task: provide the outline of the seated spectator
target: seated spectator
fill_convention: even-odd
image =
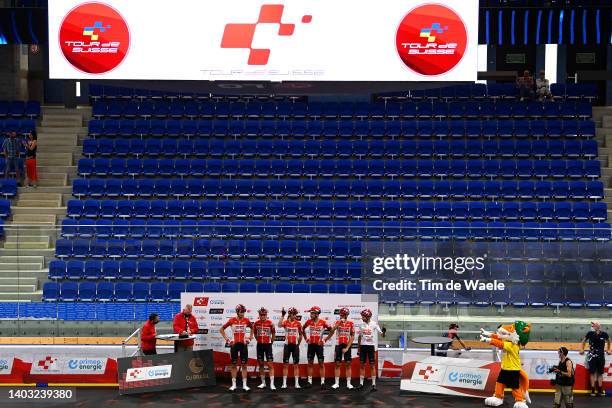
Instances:
[[[539,71],[539,76],[536,80],[536,94],[540,101],[542,101],[545,99],[552,99],[552,94],[550,90],[550,85],[549,80],[546,79],[544,70]]]
[[[532,99],[534,95],[534,83],[533,79],[530,75],[530,73],[528,70],[524,70],[523,76],[518,77],[516,82],[519,89],[519,93],[521,101],[525,100],[525,98]]]

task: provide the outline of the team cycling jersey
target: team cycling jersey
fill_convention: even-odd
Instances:
[[[309,328],[309,332],[307,338],[309,344],[317,344],[323,340],[323,333],[325,329],[331,329],[325,320],[318,319],[316,322],[310,318],[304,325],[303,331],[306,336],[306,329]]]
[[[258,319],[253,325],[254,327],[255,337],[258,343],[263,344],[268,344],[272,343],[274,332],[274,326],[272,320],[267,320],[263,321]]]
[[[302,327],[300,322],[296,320],[292,321],[288,320],[284,320],[282,326],[285,330],[286,336],[286,344],[297,344]]]
[[[337,339],[337,344],[340,345],[345,344],[349,344],[350,337],[354,335],[354,323],[351,321],[344,321],[340,320],[335,323]]]
[[[232,334],[231,340],[235,343],[245,343],[246,337],[246,328],[252,328],[252,324],[249,319],[245,318],[240,319],[236,317],[232,317],[224,324],[223,328],[226,329],[231,326]]]

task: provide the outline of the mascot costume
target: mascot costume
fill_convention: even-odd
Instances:
[[[528,408],[527,402],[531,402],[528,395],[529,381],[526,372],[522,370],[521,362],[519,354],[521,346],[525,346],[528,343],[530,334],[530,324],[522,321],[517,321],[513,324],[499,327],[496,333],[492,333],[481,329],[480,341],[488,343],[502,350],[501,370],[496,383],[495,395],[485,399],[485,405],[496,407],[502,405],[504,401],[504,391],[506,387],[512,389],[512,393],[515,400],[514,408]]]

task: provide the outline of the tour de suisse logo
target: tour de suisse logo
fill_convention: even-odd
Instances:
[[[60,26],[59,37],[60,46],[63,54],[70,64],[82,72],[93,74],[100,74],[108,72],[120,65],[127,55],[130,45],[130,35],[128,26],[125,20],[117,10],[105,4],[92,2],[82,4],[72,9],[65,17]]]
[[[459,64],[465,53],[467,45],[467,30],[465,24],[457,13],[444,5],[436,4],[426,4],[413,9],[403,18],[396,32],[396,45],[399,56],[407,67],[417,73],[428,76],[434,76],[443,74],[451,70]]]

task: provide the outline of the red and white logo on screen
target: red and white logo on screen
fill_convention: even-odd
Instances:
[[[59,37],[60,46],[64,56],[72,66],[83,72],[93,74],[101,74],[111,71],[121,64],[127,55],[130,45],[130,37],[129,28],[125,20],[117,10],[105,4],[92,2],[79,5],[70,11],[65,17],[60,26]]]
[[[209,300],[209,298],[207,297],[195,297],[194,300],[193,306],[208,306]]]
[[[267,48],[254,48],[253,43],[258,26],[264,24],[278,24],[278,36],[293,36],[295,31],[296,23],[283,23],[282,21],[285,6],[281,4],[262,4],[260,8],[257,22],[251,23],[226,23],[221,41],[221,48],[226,48],[249,49],[249,55],[247,61],[248,65],[267,65],[271,54],[271,49]],[[312,20],[312,15],[302,15],[301,24],[309,24]]]
[[[399,56],[405,65],[413,71],[422,75],[433,76],[444,74],[456,67],[462,59],[465,53],[467,45],[467,30],[465,24],[459,15],[449,7],[439,4],[425,4],[410,11],[402,20],[397,30],[396,37],[396,45]]]

